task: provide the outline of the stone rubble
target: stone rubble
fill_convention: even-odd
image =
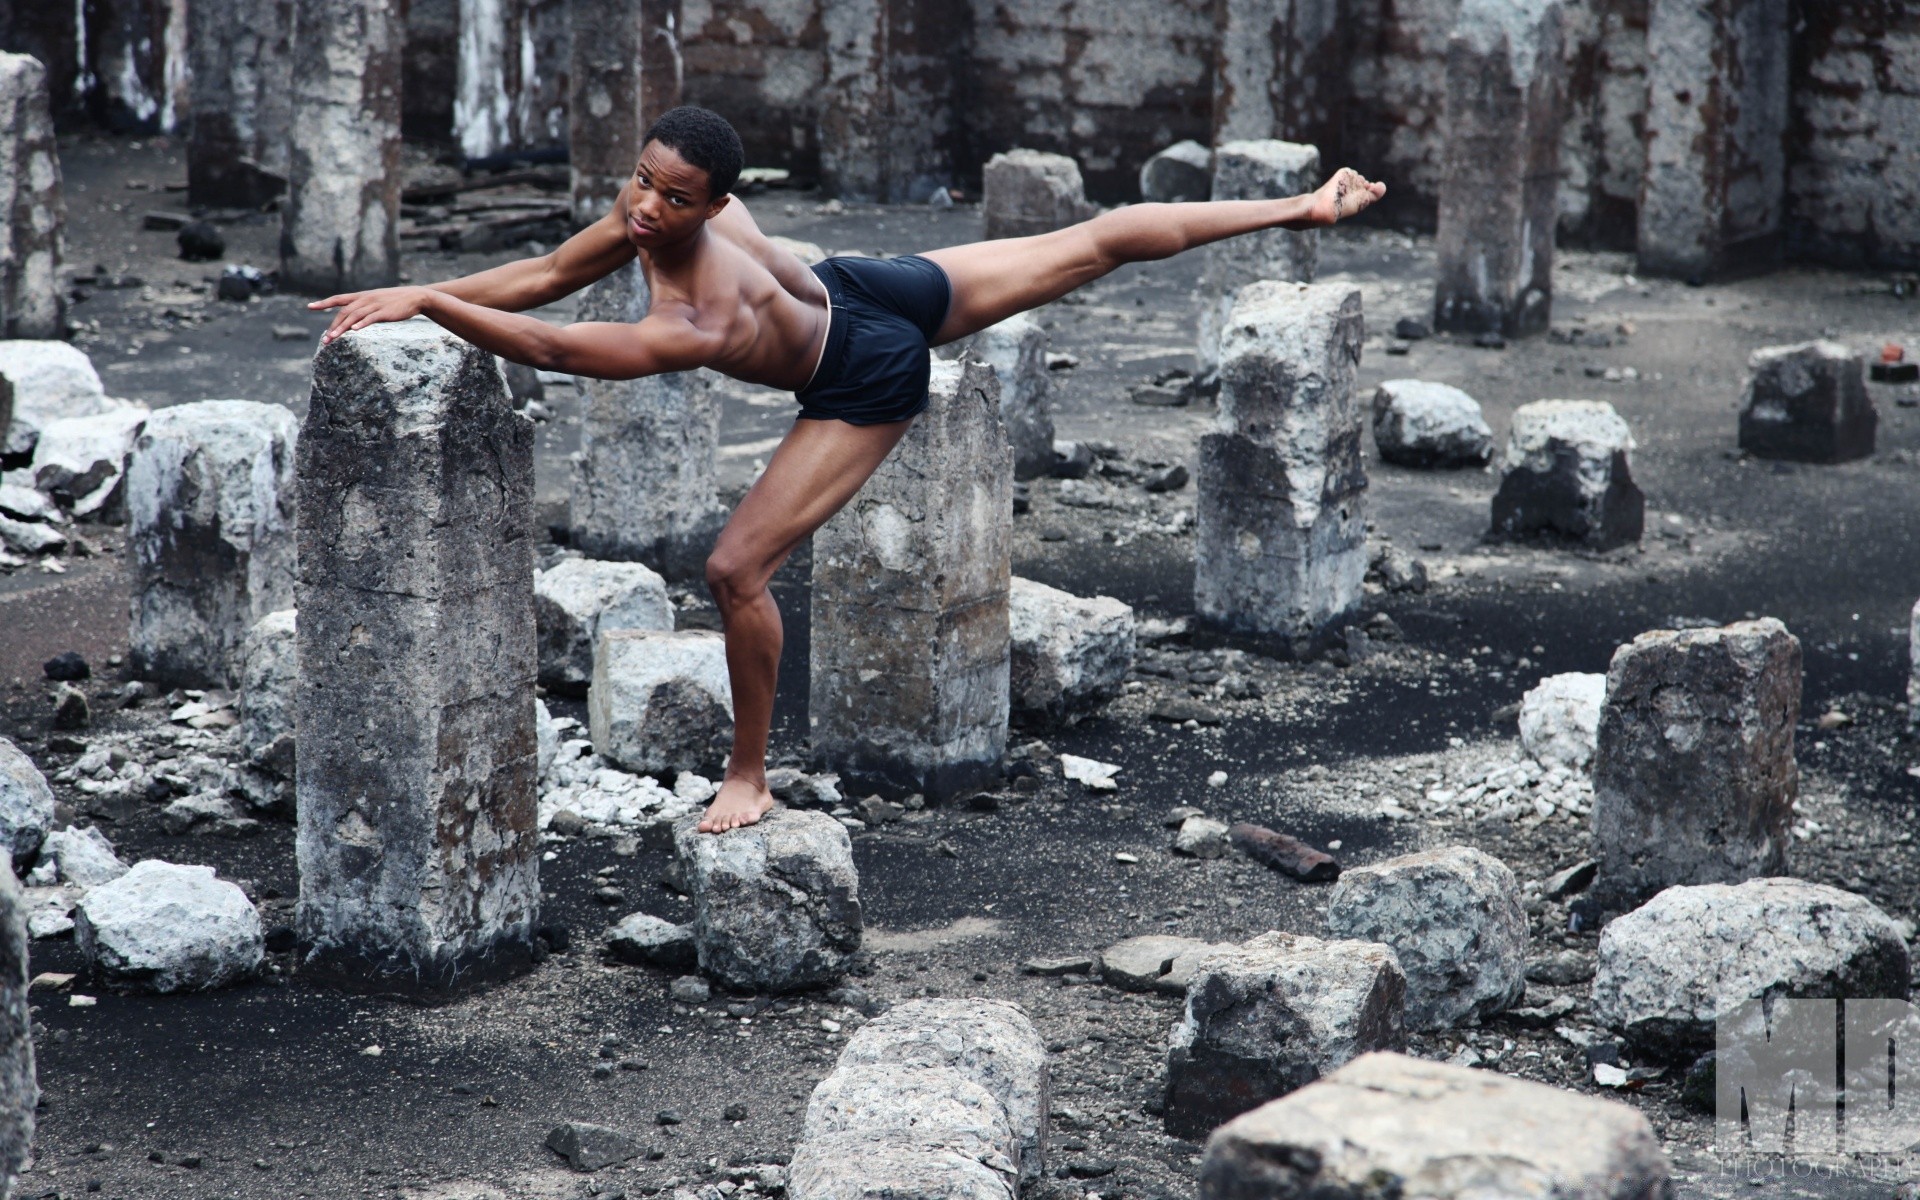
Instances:
[[[593,748],[602,757],[630,772],[655,774],[718,768],[728,754],[732,738],[732,697],[723,636],[713,630],[601,629],[594,644],[592,682],[587,697]]]
[[[535,576],[534,603],[539,639],[539,683],[550,690],[583,695],[592,678],[595,637],[603,630],[673,630],[674,608],[662,577],[641,563],[611,562],[569,557]]]
[[[72,827],[50,833],[40,847],[40,863],[28,877],[28,883],[43,886],[56,883],[84,890],[110,882],[126,874],[129,868],[115,853],[109,841],[96,825],[84,828]],[[50,877],[43,880],[42,871]]]
[[[46,779],[29,757],[10,740],[0,736],[0,848],[8,851],[15,866],[29,862],[40,849],[55,820],[55,797]]]
[[[1174,978],[1174,966],[1185,957],[1190,961],[1195,953],[1227,948],[1194,938],[1169,935],[1141,935],[1118,942],[1102,951],[1098,965],[1103,982],[1126,991],[1184,994],[1190,976]]]
[[[1507,538],[1545,533],[1596,549],[1605,550],[1640,541],[1644,522],[1644,496],[1631,477],[1630,453],[1635,444],[1626,424],[1606,401],[1543,400],[1522,405],[1514,412],[1499,490],[1492,501],[1492,533]]]
[[[75,908],[75,938],[93,973],[109,986],[126,990],[166,993],[221,988],[254,976],[264,958],[264,935],[260,916],[237,885],[215,878],[214,868],[144,860],[116,879],[89,889]]]
[[[1227,350],[1224,344],[1229,326],[1238,322],[1232,313],[1244,287],[1259,281],[1312,282],[1317,268],[1319,232],[1270,229],[1202,247],[1202,275],[1196,302],[1199,306],[1196,358],[1201,380],[1215,379]],[[1271,139],[1228,141],[1216,146],[1210,200],[1253,200],[1283,198],[1310,192],[1320,185],[1321,161],[1316,147]]]
[[[1056,230],[1089,218],[1096,211],[1086,200],[1079,166],[1067,156],[1017,147],[994,155],[982,167],[985,238],[990,239],[1035,235]]]
[[[1172,845],[1173,851],[1177,854],[1200,859],[1218,859],[1227,856],[1231,851],[1228,826],[1223,822],[1202,816],[1193,816],[1186,819],[1178,829]]]
[[[1142,200],[1148,202],[1204,201],[1210,197],[1212,182],[1212,150],[1196,141],[1183,139],[1150,156],[1139,170],[1139,188]]]
[[[1457,467],[1485,465],[1492,457],[1493,436],[1477,401],[1459,389],[1444,384],[1402,378],[1381,383],[1372,397],[1372,432],[1382,461],[1413,467]]]
[[[1878,416],[1866,387],[1864,358],[1859,352],[1836,342],[1823,339],[1795,345],[1761,347],[1749,359],[1750,378],[1741,400],[1738,430],[1739,449],[1760,458],[1820,463],[1841,463],[1869,457],[1874,453]]]
[[[128,456],[149,414],[143,406],[122,404],[93,415],[53,419],[41,427],[27,473],[35,488],[51,497],[67,514],[77,519],[114,524],[126,518],[123,480]]]
[[[1597,673],[1565,673],[1544,678],[1523,695],[1518,718],[1519,735],[1526,752],[1543,767],[1585,771],[1592,764],[1597,738],[1597,728],[1606,695],[1606,674]]]
[[[1008,598],[1010,629],[1010,698],[1013,709],[1028,714],[1056,715],[1117,695],[1133,664],[1135,623],[1131,606],[1107,596],[1084,598],[1027,579],[1011,577]]]

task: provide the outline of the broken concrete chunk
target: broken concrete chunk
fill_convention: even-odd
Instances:
[[[801,1141],[795,1148],[788,1171],[787,1200],[857,1200],[862,1197],[883,1196],[891,1200],[1015,1200],[1016,1190],[1004,1173],[956,1151],[924,1145],[915,1135],[872,1135],[855,1130]]]
[[[28,898],[11,871],[0,869],[0,1192],[9,1192],[28,1157],[35,1128],[35,1113],[39,1097],[33,1043],[34,1018],[28,1002],[30,989]]]
[[[994,239],[1046,233],[1082,221],[1093,215],[1094,209],[1085,198],[1080,169],[1073,159],[1057,154],[1018,148],[994,154],[982,168],[985,237]]]
[[[649,774],[710,769],[724,761],[732,740],[732,696],[722,634],[703,630],[676,631],[616,629],[601,631],[596,640],[588,708],[593,743],[596,753],[630,771]]]
[[[654,965],[677,970],[687,970],[695,966],[697,958],[693,928],[689,925],[677,925],[647,913],[633,913],[616,924],[608,933],[607,946],[614,957],[624,962]]]
[[[1492,532],[1509,538],[1548,533],[1601,551],[1640,540],[1644,522],[1644,496],[1632,479],[1630,457],[1634,442],[1626,423],[1607,402],[1577,400],[1544,400],[1525,404],[1515,411],[1498,491],[1492,502]]]
[[[264,934],[259,914],[236,884],[216,879],[213,867],[179,865],[146,859],[115,880],[93,887],[81,899],[75,911],[75,937],[92,971],[112,988],[161,993],[204,990],[239,982],[255,974],[264,956]]]
[[[1203,940],[1169,935],[1146,935],[1123,940],[1109,947],[1101,953],[1099,965],[1102,977],[1108,983],[1123,990],[1141,992],[1156,990],[1176,959],[1189,952],[1213,947]]]
[[[1445,384],[1405,379],[1384,381],[1374,392],[1372,403],[1372,432],[1382,460],[1411,467],[1453,467],[1485,465],[1492,456],[1493,436],[1477,402],[1465,392]]]
[[[1243,287],[1259,281],[1312,282],[1317,268],[1318,230],[1270,229],[1203,247],[1196,354],[1201,380],[1212,381],[1224,360],[1227,329],[1236,322],[1231,312]],[[1309,145],[1263,138],[1222,142],[1215,149],[1210,199],[1215,201],[1273,199],[1310,193],[1321,184],[1319,150]]]
[[[248,632],[241,649],[240,676],[241,740],[250,761],[268,766],[278,776],[291,779],[295,729],[297,611],[287,607],[262,617]]]
[[[1231,850],[1228,827],[1225,823],[1202,816],[1193,816],[1183,822],[1176,834],[1173,844],[1174,853],[1202,859],[1215,859],[1225,857]]]
[[[29,470],[35,488],[53,498],[63,509],[78,519],[112,523],[125,519],[123,479],[128,454],[149,413],[143,408],[123,404],[94,415],[53,419],[41,428]]]
[[[1519,734],[1522,746],[1535,760],[1548,767],[1559,766],[1584,772],[1591,764],[1597,737],[1597,726],[1606,696],[1606,674],[1596,673],[1565,673],[1544,678],[1522,697],[1519,719]]]
[[[957,359],[965,352],[993,367],[1000,389],[1001,414],[1007,437],[1014,450],[1014,479],[1027,481],[1054,472],[1054,426],[1050,410],[1051,377],[1047,362],[1048,335],[1044,327],[1030,315],[1022,312],[972,335],[936,349],[942,358]]]
[[[65,212],[59,156],[52,116],[52,87],[48,68],[29,54],[0,54],[0,145],[5,147],[0,180],[0,212],[7,214],[0,224],[0,339],[49,339],[65,336],[67,291],[61,277],[65,237]]]
[[[17,870],[22,871],[40,849],[55,819],[55,798],[48,782],[29,757],[9,740],[0,736],[0,847],[9,853]]]
[[[583,695],[592,678],[594,639],[602,630],[673,630],[675,613],[662,576],[638,562],[609,562],[571,557],[538,574],[534,583],[535,611],[539,635],[540,683],[548,689]]]
[[[841,1133],[909,1136],[921,1147],[953,1151],[999,1170],[1010,1178],[1016,1177],[1021,1146],[1002,1101],[964,1071],[948,1065],[885,1062],[881,1063],[842,1063],[815,1087],[809,1100],[802,1133],[803,1142]]]
[[[1132,665],[1134,653],[1134,617],[1132,607],[1105,595],[1085,598],[1016,576],[1010,580],[1009,607],[1011,642],[1011,701],[1014,708],[1026,713],[1053,714],[1116,694]]]
[[[89,888],[110,882],[126,874],[129,868],[115,853],[109,841],[96,825],[84,828],[72,827],[49,834],[40,848],[41,861],[53,863],[57,879],[62,883],[80,888]]]
[[[1766,347],[1755,351],[1748,362],[1752,374],[1743,396],[1739,418],[1739,448],[1757,457],[1817,463],[1840,463],[1868,457],[1874,452],[1878,416],[1865,386],[1863,355],[1837,342],[1819,340],[1795,345]]]
[[[562,1157],[577,1171],[593,1172],[634,1158],[645,1152],[645,1147],[635,1138],[610,1127],[581,1121],[568,1121],[552,1130],[546,1140],[546,1146]]]
[[[1209,199],[1212,183],[1212,150],[1196,141],[1184,139],[1152,155],[1140,169],[1139,188],[1143,201],[1155,202],[1203,201]]]

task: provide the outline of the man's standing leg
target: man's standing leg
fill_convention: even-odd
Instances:
[[[859,426],[836,420],[797,419],[722,531],[707,562],[706,580],[722,616],[734,709],[734,744],[722,786],[699,825],[700,831],[718,832],[758,821],[773,803],[765,780],[765,761],[783,632],[781,617],[767,583],[796,546],[851,499],[911,426],[911,420]]]

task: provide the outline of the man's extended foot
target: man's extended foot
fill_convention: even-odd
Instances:
[[[773,807],[774,798],[764,784],[737,777],[723,779],[721,787],[696,828],[702,832],[717,833],[756,823]]]
[[[1368,181],[1352,168],[1340,168],[1313,196],[1309,216],[1302,222],[1288,223],[1286,227],[1300,229],[1330,226],[1340,220],[1356,215],[1382,197],[1387,189],[1384,183]]]

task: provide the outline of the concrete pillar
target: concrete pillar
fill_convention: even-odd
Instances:
[[[422,320],[373,327],[337,340],[316,356],[310,406],[297,453],[300,495],[296,715],[300,970],[354,990],[428,993],[504,976],[531,963],[539,902],[536,803],[533,426],[515,411],[493,357]]]
[[[1350,22],[1342,19],[1340,0],[1219,0],[1216,16],[1218,36],[1214,73],[1213,144],[1239,140],[1278,139],[1317,146],[1329,156],[1337,159],[1351,50]]]
[[[680,0],[567,0],[571,39],[569,118],[569,142],[574,222],[583,226],[605,215],[635,167],[646,125],[681,101]]]
[[[1790,0],[1651,0],[1648,19],[1647,157],[1639,211],[1638,267],[1642,273],[1694,278],[1765,265],[1778,258],[1783,230],[1790,86]]]
[[[458,86],[459,0],[409,0],[406,15],[406,55],[403,63],[402,126],[404,137],[445,144],[454,141],[454,97]]]
[[[643,562],[670,579],[698,578],[728,511],[717,501],[714,483],[720,412],[705,370],[618,381],[578,378],[582,401],[581,446],[571,468],[571,544],[593,558]],[[650,301],[644,276],[635,262],[592,286],[581,302],[579,320],[637,322],[645,316]]]
[[[251,401],[203,401],[163,409],[149,416],[129,455],[126,482],[128,522],[126,549],[131,588],[130,656],[135,676],[171,685],[223,688],[240,683],[240,650],[250,629],[267,614],[292,606],[294,587],[294,451],[298,422],[285,406]]]
[[[936,348],[939,357],[956,359],[969,352],[994,368],[1000,387],[1003,419],[1015,454],[1015,479],[1028,480],[1050,473],[1054,463],[1054,427],[1050,410],[1051,374],[1046,364],[1048,333],[1030,314],[1020,313],[958,341]]]
[[[891,797],[918,792],[935,802],[978,789],[997,777],[1006,742],[1009,705],[1009,606],[1013,452],[1003,429],[996,378],[985,365],[971,359],[932,362],[931,404],[856,497],[813,535],[810,718],[812,752],[823,766],[839,772],[848,795],[878,791]]]
[[[1592,894],[1609,913],[1630,909],[1671,885],[1739,882],[1751,878],[1789,874],[1789,831],[1797,789],[1794,736],[1802,702],[1801,644],[1777,619],[1763,618],[1714,628],[1646,632],[1616,651],[1610,664],[1593,768],[1593,827],[1595,855],[1601,862]]]
[[[295,0],[295,44],[292,64],[288,194],[281,211],[281,286],[319,294],[391,285],[397,281],[399,258],[397,229],[400,181],[401,60],[404,43],[401,0]]]
[[[0,53],[0,323],[0,334],[8,338],[57,339],[65,334],[65,303],[57,273],[64,254],[65,211],[46,69],[31,56]]]
[[[1240,288],[1260,280],[1311,282],[1316,271],[1318,232],[1272,229],[1211,244],[1203,249],[1197,357],[1201,379],[1212,378],[1219,368],[1221,334]],[[1267,139],[1224,143],[1216,146],[1211,200],[1275,199],[1310,192],[1322,183],[1319,151],[1312,146]]]
[[[291,50],[294,0],[196,0],[189,6],[192,104],[192,128],[187,148],[188,198],[192,205],[255,208],[286,190],[291,109]]]
[[[1367,483],[1361,449],[1363,414],[1353,386],[1364,334],[1360,293],[1347,285],[1261,282],[1244,287],[1235,303],[1222,345],[1218,420],[1221,430],[1202,436],[1197,471],[1195,606],[1203,618],[1230,629],[1301,639],[1312,636],[1359,603],[1367,562],[1364,491]]]
[[[1545,331],[1550,320],[1551,276],[1557,208],[1559,150],[1565,119],[1565,88],[1561,66],[1562,20],[1559,0],[1464,0],[1449,40],[1446,71],[1445,150],[1437,212],[1435,322],[1439,330],[1519,336]]]
[[[569,17],[567,0],[459,0],[457,52],[452,130],[469,159],[488,159],[501,154],[564,149],[568,135]]]
[[[30,965],[25,892],[11,869],[0,869],[0,1196],[16,1194],[17,1177],[29,1157],[35,1128],[35,1110],[39,1099],[29,1004]]]
[[[938,0],[837,0],[821,6],[821,23],[825,37],[826,71],[817,117],[823,189],[845,200],[923,204],[934,189],[952,184],[961,129],[954,98],[954,49],[964,42],[969,20],[967,6]]]

